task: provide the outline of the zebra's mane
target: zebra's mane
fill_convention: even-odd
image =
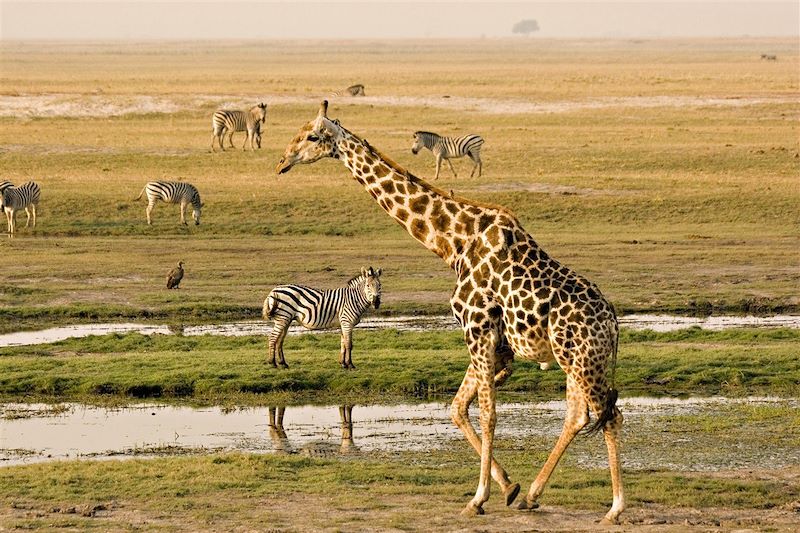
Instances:
[[[364,139],[344,128],[340,125],[341,128],[346,131],[369,151],[374,155],[378,157],[397,173],[405,177],[409,182],[417,184],[423,188],[446,198],[451,198],[449,192],[439,188],[413,174],[401,165],[371,145]],[[497,210],[516,220],[516,216],[507,208],[503,206],[489,202],[482,202],[464,198],[456,195],[453,199],[462,204],[487,209]]]
[[[355,287],[359,285],[361,281],[363,281],[364,277],[363,274],[359,273],[359,274],[355,276],[348,281],[346,285],[349,287]]]

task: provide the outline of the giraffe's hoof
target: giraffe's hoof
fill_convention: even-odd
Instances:
[[[474,506],[471,502],[459,513],[463,516],[475,516],[482,515],[486,512],[479,506]]]
[[[528,510],[533,510],[538,508],[539,506],[538,502],[530,502],[526,499],[523,499],[517,506],[517,510],[523,511]]]
[[[505,498],[506,506],[510,506],[514,501],[518,495],[520,490],[520,486],[518,483],[514,483],[514,484],[508,487],[504,494]]]

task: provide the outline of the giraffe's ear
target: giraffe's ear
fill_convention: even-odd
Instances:
[[[328,101],[327,100],[323,100],[320,105],[320,106],[318,114],[318,118],[327,118]]]

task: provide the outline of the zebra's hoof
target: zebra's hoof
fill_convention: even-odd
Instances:
[[[278,366],[283,369],[288,369],[289,367],[289,365],[287,363],[283,362],[278,365]]]
[[[505,497],[506,506],[510,506],[514,501],[518,495],[520,490],[520,486],[519,483],[515,483],[509,487],[504,493]]]

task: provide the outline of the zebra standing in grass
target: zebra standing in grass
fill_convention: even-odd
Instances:
[[[200,225],[200,219],[202,204],[197,190],[193,185],[183,182],[161,181],[152,181],[147,183],[138,196],[134,201],[138,201],[145,192],[147,196],[148,202],[146,210],[147,221],[148,225],[152,224],[151,217],[151,213],[157,200],[162,200],[167,203],[180,204],[180,215],[181,223],[186,225],[185,214],[185,209],[187,205],[191,204],[193,209],[192,216],[196,225]]]
[[[230,133],[228,138],[231,148],[233,148],[232,137],[235,132],[243,131],[247,131],[247,136],[243,145],[242,150],[244,150],[249,140],[251,150],[254,150],[254,143],[257,130],[260,141],[260,125],[265,122],[267,105],[262,102],[246,111],[232,110],[217,110],[212,117],[212,128],[213,132],[211,149],[214,151],[214,143],[217,139],[220,147],[224,152],[224,137],[226,133]]]
[[[342,91],[336,91],[331,93],[331,97],[349,96],[353,97],[360,96],[365,96],[364,84],[355,84],[348,87]]]
[[[11,234],[15,233],[16,225],[16,211],[21,209],[25,210],[27,216],[26,223],[26,227],[28,227],[32,217],[34,229],[36,225],[36,211],[40,196],[40,186],[31,180],[17,187],[13,186],[10,182],[2,182],[0,192],[0,207],[5,212],[7,221],[7,231]]]
[[[339,362],[344,369],[355,369],[352,360],[352,330],[360,321],[362,315],[371,304],[377,310],[380,304],[381,292],[380,278],[382,269],[361,268],[361,274],[351,279],[346,287],[330,290],[322,290],[296,285],[284,285],[275,287],[264,301],[263,312],[264,319],[273,319],[274,323],[269,339],[269,363],[274,367],[288,368],[284,358],[283,345],[289,326],[295,319],[307,329],[319,329],[333,327],[338,321],[341,329],[341,346]]]
[[[442,160],[446,160],[454,174],[457,178],[456,172],[450,160],[452,158],[459,158],[468,155],[474,163],[470,178],[478,169],[478,177],[481,176],[482,163],[480,157],[480,149],[484,142],[483,138],[478,135],[472,134],[454,138],[441,136],[435,133],[424,131],[416,131],[414,135],[414,143],[411,150],[416,155],[423,147],[431,150],[436,159],[436,173],[434,179],[438,179]]]

